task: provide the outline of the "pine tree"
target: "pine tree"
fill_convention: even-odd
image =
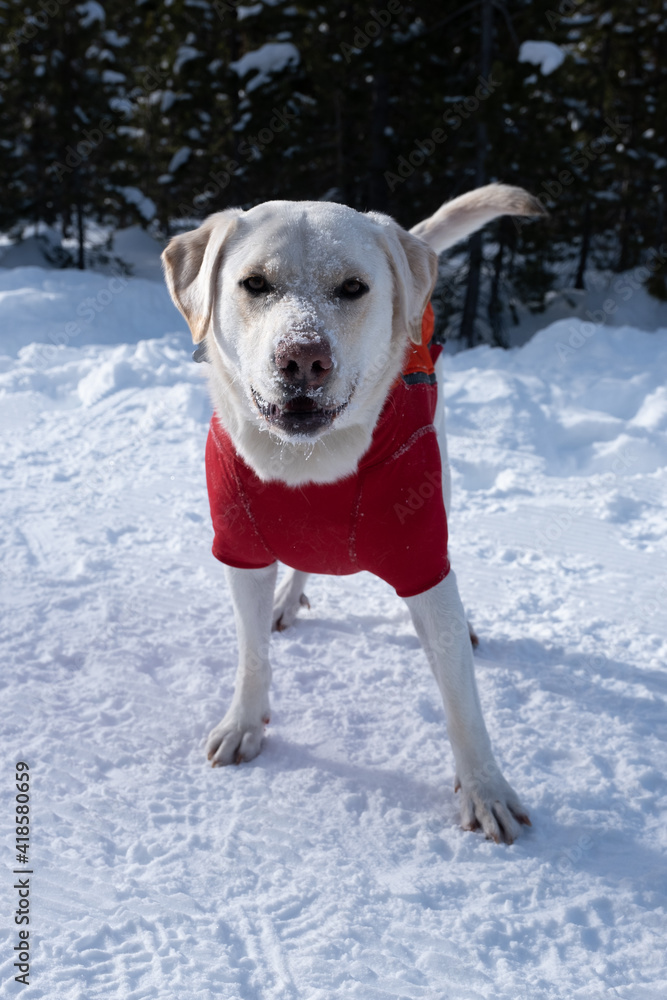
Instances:
[[[106,13],[98,2],[69,7],[47,2],[41,6],[26,5],[9,0],[6,14],[10,29],[4,53],[5,74],[9,76],[9,96],[3,107],[8,122],[11,147],[5,165],[8,189],[12,198],[12,223],[20,228],[25,222],[59,224],[64,238],[74,237],[77,245],[76,262],[81,269],[85,266],[86,219],[117,223],[117,219],[109,209],[108,196],[114,192],[109,164],[115,164],[117,137],[108,111],[109,91],[113,87],[115,55],[104,39]],[[10,104],[11,98],[17,99],[17,105]]]
[[[658,268],[665,232],[667,137],[660,118],[667,94],[667,72],[660,51],[667,27],[665,0],[646,0],[637,8],[593,0],[481,0],[433,5],[422,0],[377,5],[326,0],[314,6],[289,0],[188,0],[59,4],[52,0],[2,0],[0,7],[0,180],[6,195],[0,208],[1,228],[18,233],[29,223],[59,224],[67,237],[78,237],[77,263],[85,264],[86,227],[96,222],[111,228],[137,221],[166,235],[232,203],[244,207],[275,198],[335,199],[358,209],[387,211],[408,228],[454,195],[495,179],[531,189],[551,211],[549,223],[530,224],[504,219],[446,256],[436,298],[439,331],[462,336],[466,343],[506,344],[516,299],[542,310],[553,285],[586,285],[591,268],[626,269],[650,260],[648,287],[667,297],[664,273]],[[552,44],[566,56],[553,72],[519,60],[520,45],[528,40]]]

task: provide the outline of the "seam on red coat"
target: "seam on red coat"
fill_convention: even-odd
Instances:
[[[407,452],[421,437],[428,433],[437,433],[433,424],[423,426],[413,433],[409,439],[395,452],[385,460],[386,463],[391,462],[397,459]]]
[[[350,531],[348,547],[348,554],[351,562],[358,567],[359,566],[356,548],[356,540],[359,510],[361,505],[362,490],[365,477],[365,470],[364,473],[357,473],[358,478],[358,482],[356,498],[352,509],[350,521]]]
[[[259,529],[256,521],[248,498],[242,482],[238,474],[236,463],[236,453],[234,453],[233,464],[233,474],[239,497],[241,501],[247,516],[258,538],[266,551],[273,557],[273,561],[276,561],[277,557],[271,548],[267,543]]]

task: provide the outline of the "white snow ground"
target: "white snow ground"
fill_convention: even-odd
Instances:
[[[314,579],[308,589],[312,607],[293,628],[273,638],[273,713],[262,754],[250,764],[213,771],[204,760],[203,740],[230,700],[235,662],[234,628],[221,568],[212,557],[203,458],[210,406],[181,321],[157,283],[132,279],[114,293],[106,276],[29,268],[0,271],[0,422],[2,429],[2,740],[3,920],[0,935],[1,996],[55,1000],[213,998],[236,1000],[330,1000],[617,998],[652,1000],[665,997],[667,794],[666,782],[667,586],[664,506],[667,495],[667,332],[557,322],[511,353],[481,348],[446,358],[446,392],[454,483],[452,554],[464,601],[481,636],[476,676],[498,758],[531,811],[533,826],[511,849],[459,830],[452,762],[439,697],[402,603],[385,584],[367,575]],[[32,778],[31,986],[14,983],[13,764],[29,761]]]

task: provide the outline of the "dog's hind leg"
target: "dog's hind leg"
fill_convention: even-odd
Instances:
[[[273,606],[272,627],[273,631],[283,631],[294,623],[299,611],[300,607],[311,607],[303,589],[310,574],[289,568],[284,578],[276,589]]]
[[[269,650],[273,598],[277,569],[277,562],[260,569],[240,569],[226,566],[225,570],[233,605],[237,631],[239,659],[231,705],[221,722],[210,731],[206,747],[207,755],[213,766],[230,764],[252,759],[259,753],[264,727],[269,721],[269,689],[271,677]]]
[[[438,442],[441,460],[443,501],[448,522],[451,514],[451,468],[448,455],[445,416],[445,404],[443,396],[443,364],[441,355],[435,365],[438,389],[438,397],[434,425]],[[472,648],[477,648],[479,644],[479,639],[469,621],[468,627]]]

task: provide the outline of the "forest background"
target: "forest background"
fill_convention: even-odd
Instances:
[[[504,347],[519,306],[541,312],[557,288],[585,289],[601,277],[632,270],[653,296],[667,300],[665,198],[667,191],[667,66],[661,56],[667,37],[667,3],[652,1],[634,5],[570,0],[438,2],[321,3],[314,5],[272,0],[243,5],[234,0],[150,0],[90,2],[0,0],[0,230],[13,239],[41,233],[52,264],[84,268],[113,262],[113,233],[136,223],[162,241],[217,210],[275,199],[322,199],[389,213],[408,228],[452,197],[493,180],[523,186],[538,196],[551,215],[546,222],[526,223],[504,218],[445,257],[435,300],[440,328],[469,347],[484,341]]]

